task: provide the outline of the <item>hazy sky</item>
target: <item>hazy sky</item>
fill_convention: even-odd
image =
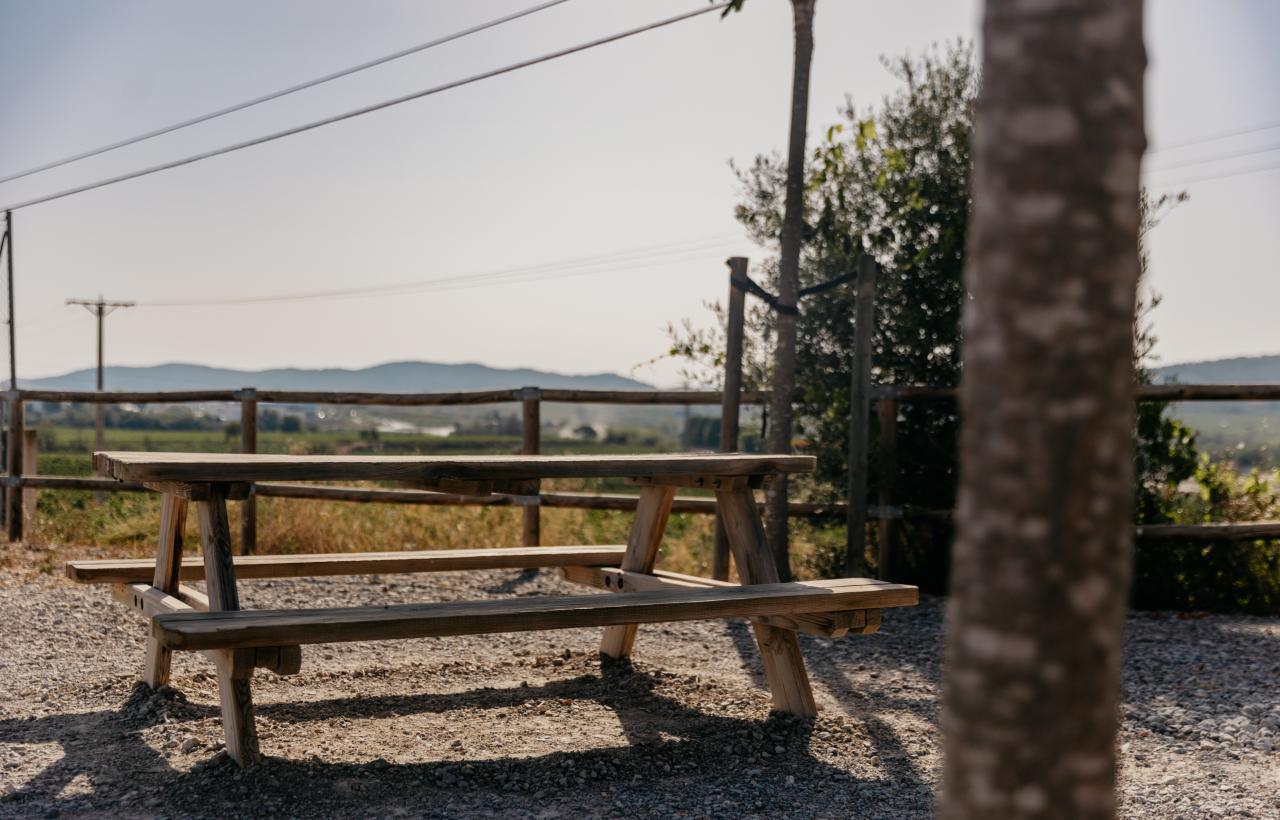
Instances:
[[[32,377],[92,365],[93,319],[64,299],[95,296],[151,302],[246,298],[525,269],[526,281],[352,299],[196,307],[140,305],[108,319],[108,363],[135,364],[186,361],[237,367],[358,366],[405,358],[622,374],[664,350],[666,322],[690,316],[705,322],[704,300],[724,297],[726,255],[761,256],[732,221],[737,186],[727,162],[784,147],[791,57],[790,10],[785,0],[749,0],[744,13],[722,20],[714,15],[274,143],[15,213],[19,376]],[[4,77],[0,175],[250,98],[531,5],[534,0],[326,2],[315,0],[184,2],[169,0],[0,0],[0,77]],[[1280,122],[1280,4],[1270,0],[1148,0],[1150,183],[1156,190],[1178,184],[1192,195],[1153,236],[1154,287],[1165,296],[1155,319],[1165,362],[1280,351],[1280,280],[1272,260],[1280,209],[1280,127],[1178,148],[1186,141]],[[0,187],[0,202],[8,203],[275,130],[700,7],[698,0],[575,0],[530,18],[219,121]],[[980,4],[966,0],[819,0],[810,134],[832,123],[846,92],[861,104],[873,103],[895,85],[878,60],[977,32]],[[636,369],[639,378],[670,384],[672,365]]]

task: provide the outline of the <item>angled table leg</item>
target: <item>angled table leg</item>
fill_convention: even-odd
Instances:
[[[741,487],[716,491],[717,503],[742,584],[777,583],[779,579],[751,488]],[[795,631],[757,623],[752,625],[761,654],[775,710],[802,716],[815,716],[817,710]]]
[[[232,554],[231,535],[226,506],[226,489],[214,484],[207,499],[197,502],[202,549],[210,611],[240,610]],[[243,767],[257,762],[260,756],[253,711],[250,683],[252,665],[236,664],[234,650],[218,650],[216,656],[217,672],[226,747],[229,756]]]
[[[189,501],[176,495],[164,494],[161,500],[160,529],[156,561],[152,585],[170,595],[177,595],[182,552],[182,542]],[[144,676],[145,681],[152,689],[166,684],[169,680],[171,664],[171,652],[153,637],[148,637]]]
[[[673,502],[676,488],[672,486],[645,486],[641,492],[626,551],[621,563],[621,570],[647,573],[652,572]],[[602,655],[616,659],[625,659],[630,657],[637,630],[637,624],[606,626],[601,646]]]

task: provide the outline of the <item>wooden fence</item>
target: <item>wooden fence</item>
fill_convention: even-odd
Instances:
[[[121,392],[22,390],[5,393],[9,422],[6,444],[5,519],[9,540],[21,540],[26,519],[32,515],[30,490],[146,491],[141,485],[106,478],[35,475],[30,449],[33,438],[23,423],[25,402],[156,403],[224,402],[240,404],[240,452],[256,453],[259,404],[308,404],[406,406],[451,406],[508,403],[521,405],[521,453],[538,453],[541,448],[541,406],[543,402],[630,405],[721,405],[723,421],[736,422],[740,404],[761,405],[769,400],[766,392],[742,392],[737,396],[716,391],[599,391],[526,387],[521,389],[448,393],[365,393],[244,389],[236,390]],[[511,506],[523,510],[523,545],[534,546],[540,543],[540,508],[633,511],[637,497],[623,494],[548,492],[537,495],[476,497],[436,493],[422,490],[326,486],[272,482],[257,484],[241,507],[242,549],[251,553],[256,547],[256,497],[268,497],[396,504]],[[901,401],[955,401],[955,388],[872,385],[866,393],[880,423],[880,491],[878,503],[854,511],[863,520],[876,520],[880,575],[893,576],[900,521],[951,518],[951,510],[915,507],[898,503],[897,418]],[[1280,521],[1188,525],[1148,525],[1135,528],[1135,536],[1141,540],[1247,541],[1280,537]],[[1138,401],[1280,401],[1280,385],[1150,385],[1137,388]],[[852,511],[847,503],[789,503],[790,516],[817,519],[845,519]],[[673,511],[714,515],[715,505],[710,498],[680,497]],[[869,454],[857,444],[867,438],[851,435],[850,466],[865,470]],[[721,450],[732,450],[737,436],[721,442]],[[854,537],[850,543],[865,547],[865,541]],[[727,565],[715,569],[727,575]]]
[[[536,454],[541,450],[541,405],[545,402],[626,405],[723,405],[721,391],[620,391],[526,388],[448,393],[391,393],[261,390],[249,387],[238,390],[163,391],[101,391],[16,390],[5,394],[9,422],[7,431],[4,517],[9,541],[21,540],[30,508],[24,512],[23,490],[62,489],[105,491],[146,491],[141,485],[107,478],[33,475],[34,462],[29,451],[33,441],[24,428],[25,403],[34,401],[105,404],[164,404],[206,402],[238,403],[240,407],[240,452],[257,453],[258,409],[260,404],[308,404],[398,406],[454,406],[513,403],[521,405],[521,453]],[[256,497],[269,497],[434,505],[519,506],[523,512],[523,545],[534,546],[540,543],[540,511],[541,507],[615,510],[634,510],[636,496],[592,493],[545,493],[535,496],[496,496],[479,498],[417,490],[321,486],[298,484],[258,483],[241,506],[241,545],[246,554],[256,549]],[[803,517],[843,517],[843,505],[791,504],[790,514]],[[678,498],[674,508],[676,512],[714,513],[714,502],[708,498]],[[765,393],[745,392],[737,399],[740,403],[761,404],[768,400]]]

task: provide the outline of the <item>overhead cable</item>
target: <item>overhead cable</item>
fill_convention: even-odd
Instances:
[[[444,36],[403,50],[239,103],[129,138],[2,177],[0,183],[5,183],[135,144],[182,129],[207,122],[220,117],[248,109],[255,106],[433,48],[538,12],[563,3],[569,0],[551,0]]]
[[[270,134],[157,165],[8,205],[4,209],[14,210],[48,202],[193,163],[294,135],[483,80],[515,71],[627,38],[725,8],[730,3],[722,2],[583,43],[453,81]]]

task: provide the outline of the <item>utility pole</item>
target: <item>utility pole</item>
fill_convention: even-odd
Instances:
[[[68,299],[66,305],[81,305],[97,318],[97,359],[96,390],[101,393],[104,388],[104,333],[105,317],[116,310],[136,306],[133,301],[105,301],[100,294],[96,300]],[[104,406],[100,401],[96,405],[95,428],[95,450],[104,450]]]

